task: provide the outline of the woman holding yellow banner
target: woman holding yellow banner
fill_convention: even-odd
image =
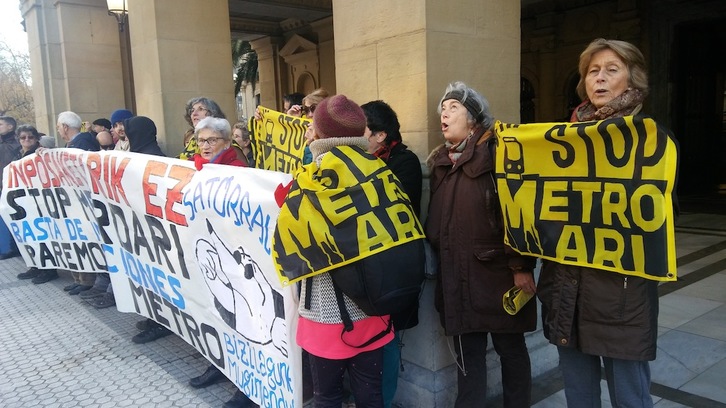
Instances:
[[[458,367],[458,392],[455,408],[483,406],[487,392],[487,341],[489,334],[501,361],[504,407],[529,407],[531,399],[531,365],[523,333],[536,329],[536,302],[529,302],[515,316],[505,312],[502,303],[503,295],[514,286],[528,293],[535,293],[535,286],[532,271],[535,264],[534,258],[519,255],[504,245],[504,224],[494,179],[494,141],[492,126],[494,121],[485,98],[462,82],[454,82],[448,86],[439,104],[442,133],[446,142],[434,150],[429,157],[431,198],[426,228],[427,236],[440,259],[435,301],[446,335],[454,337]]]
[[[538,295],[541,301],[545,335],[558,349],[568,407],[601,407],[601,363],[603,366],[612,405],[622,407],[653,407],[653,402],[650,393],[650,371],[648,361],[655,360],[658,329],[658,282],[635,276],[544,260],[538,287]],[[644,56],[633,44],[616,40],[596,39],[580,54],[579,65],[580,80],[576,91],[584,101],[573,112],[571,122],[594,121],[639,114],[648,91],[647,75]]]

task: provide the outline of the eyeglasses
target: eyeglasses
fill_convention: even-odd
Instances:
[[[303,105],[301,108],[302,113],[307,114],[305,115],[312,114],[313,114],[316,107],[316,105],[312,105],[308,106],[307,105]]]
[[[20,140],[33,140],[36,138],[32,136],[21,136],[17,138]]]
[[[200,107],[191,108],[190,110],[190,114],[200,112],[205,114],[209,112],[209,109],[206,108],[202,106],[198,106]]]
[[[111,150],[115,148],[115,146],[114,144],[111,144],[107,145],[100,145],[100,147],[104,150]]]
[[[208,137],[210,138],[202,139],[197,139],[197,142],[199,146],[201,146],[207,143],[211,146],[215,146],[220,140],[226,140],[220,137]]]

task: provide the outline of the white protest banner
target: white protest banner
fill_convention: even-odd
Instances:
[[[157,321],[185,340],[215,365],[256,403],[263,407],[302,407],[301,352],[294,340],[297,312],[293,287],[281,287],[272,263],[271,240],[279,210],[275,189],[290,182],[291,176],[283,173],[210,164],[197,171],[189,161],[117,151],[87,152],[74,149],[51,149],[11,163],[4,170],[0,211],[15,239],[26,263],[40,268],[57,268],[85,272],[109,271],[118,308],[121,312],[134,312]]]

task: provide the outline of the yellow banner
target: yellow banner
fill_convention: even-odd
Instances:
[[[407,242],[424,238],[423,228],[412,210],[411,203],[400,182],[382,161],[356,147],[339,146],[323,156],[320,168],[314,163],[302,167],[298,172],[279,215],[272,245],[273,258],[282,284],[289,284],[306,277],[317,275]]]
[[[497,122],[495,128],[498,141],[496,156],[496,177],[506,230],[505,242],[519,252],[569,264],[589,267],[661,281],[677,280],[672,194],[674,190],[677,170],[677,144],[669,131],[660,127],[649,117],[629,116],[597,122],[528,124],[516,125]]]
[[[301,166],[305,145],[305,132],[311,120],[288,115],[260,106],[258,108],[261,115],[261,120],[251,120],[253,125],[249,127],[254,134],[250,136],[255,146],[255,167],[292,174]]]

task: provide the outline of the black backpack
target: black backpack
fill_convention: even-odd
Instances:
[[[353,325],[343,300],[342,293],[347,296],[365,313],[370,316],[382,316],[387,315],[405,310],[417,301],[425,276],[425,252],[424,245],[425,239],[419,239],[395,246],[384,251],[367,257],[350,264],[337,268],[330,272],[336,294],[338,304],[346,331],[352,331]],[[364,344],[356,347],[364,347],[382,337],[390,331],[391,325],[389,321],[388,329]]]

